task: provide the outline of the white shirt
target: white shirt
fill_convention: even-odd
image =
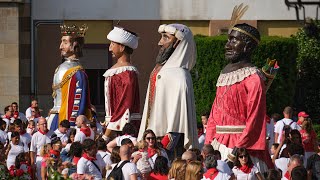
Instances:
[[[28,147],[26,146],[21,142],[20,141],[18,145],[11,144],[13,143],[11,141],[10,143],[11,147],[8,154],[7,161],[7,165],[8,169],[13,165],[15,165],[16,156],[20,154],[21,153],[29,152],[28,151]]]
[[[110,153],[99,150],[98,151],[97,156],[100,156],[103,160],[105,162],[106,166],[110,166],[112,163],[111,158],[110,160],[111,154]]]
[[[153,170],[155,162],[155,161],[158,156],[157,152],[156,154],[154,154],[150,159],[149,157],[149,162]],[[165,150],[161,148],[160,149],[161,156],[165,157],[168,161],[168,167],[171,167],[171,164],[167,154]]]
[[[226,162],[225,161],[217,160],[217,165],[216,169],[220,172],[225,173],[229,175],[233,174],[232,173],[231,169],[230,168]]]
[[[291,126],[291,129],[295,129],[299,128],[296,126],[298,126],[296,122],[294,122],[293,121],[293,120],[285,118],[282,118],[284,119],[278,121],[275,126],[274,132],[279,134],[278,138],[276,143],[280,143],[281,141],[282,134],[283,130],[284,124],[288,125],[292,122],[293,122],[290,126]]]
[[[267,132],[267,136],[270,137],[269,143],[268,146],[269,150],[274,142],[274,136],[275,126],[274,121],[271,117],[270,122],[271,123],[266,123]]]
[[[21,119],[25,124],[28,120],[24,114],[20,112],[19,113],[19,119]]]
[[[32,115],[32,111],[30,106],[29,108],[27,108],[25,113],[25,117],[29,120],[29,119]]]
[[[20,135],[20,142],[22,142],[25,146],[29,147],[29,145],[31,142],[32,136],[30,134],[26,133],[22,134],[24,135]],[[11,138],[12,132],[8,132],[8,138],[10,142],[11,140]]]
[[[257,167],[256,166],[252,166],[254,167],[252,168],[250,173],[248,174],[245,173],[240,170],[239,168],[235,167],[232,169],[232,171],[234,174],[237,180],[257,180],[258,178],[257,179],[256,175],[259,171]]]
[[[31,140],[30,151],[35,152],[38,156],[40,155],[40,151],[43,145],[48,144],[52,143],[51,142],[50,136],[51,137],[53,133],[52,131],[49,131],[44,135],[38,131],[34,134],[33,135]]]
[[[78,142],[83,143],[84,140],[88,138],[92,139],[93,141],[94,139],[94,133],[92,129],[90,127],[91,134],[90,132],[90,137],[86,137],[86,136],[81,130],[77,131],[74,139],[74,142]]]
[[[284,177],[284,175],[286,172],[288,168],[288,164],[290,160],[290,158],[282,158],[284,157],[277,159],[275,161],[275,165],[276,169],[280,169],[282,172],[282,177]]]
[[[60,129],[57,129],[53,132],[57,135],[58,139],[59,137],[62,143],[67,143],[68,141],[68,137],[67,133],[65,134],[62,133],[58,130]]]
[[[5,133],[6,132],[8,132],[8,129],[10,124],[10,120],[6,118],[3,117],[3,121],[7,122],[6,123]]]
[[[205,139],[206,134],[205,133],[201,135],[198,139],[199,145],[199,149],[202,149],[204,145]]]
[[[135,145],[137,141],[137,138],[133,137],[130,135],[124,135],[116,137],[117,146],[121,146],[121,142],[124,138],[125,139],[129,138],[133,143]]]
[[[134,174],[138,174],[138,171],[136,165],[133,163],[129,162],[127,163],[122,167],[122,171],[124,179],[125,180],[130,180],[130,175]],[[118,163],[118,167],[120,166],[123,161],[121,161]],[[113,164],[112,167],[112,169],[114,168],[116,164]],[[107,177],[109,176],[108,172],[106,178]],[[109,171],[109,173],[112,173],[110,172],[113,170]]]
[[[101,157],[97,155],[96,156],[97,160],[94,161],[94,163],[100,168],[100,172],[99,170],[92,162],[87,159],[86,159],[83,157],[82,156],[78,162],[77,167],[77,173],[80,174],[88,174],[94,176],[94,179],[97,180],[101,180],[102,178],[102,174],[101,176],[102,170],[104,167],[105,169],[105,164]]]
[[[4,146],[6,144],[7,140],[7,133],[4,131],[0,130],[0,141]]]
[[[213,179],[216,180],[226,180],[230,179],[230,175],[229,175],[225,173],[219,172],[215,178]],[[203,176],[204,177],[200,180],[212,180],[210,178],[206,178]]]

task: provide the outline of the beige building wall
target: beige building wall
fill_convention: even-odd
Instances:
[[[6,2],[0,1],[0,60],[1,64],[0,69],[0,113],[3,113],[3,110],[6,105],[10,105],[14,101],[19,102],[19,7],[17,3]]]
[[[257,25],[259,30],[262,35],[274,36],[278,36],[289,37],[292,35],[294,35],[298,32],[299,28],[303,27],[303,26],[302,22],[294,21],[283,21],[279,20],[277,21],[273,20],[275,21],[258,21]]]

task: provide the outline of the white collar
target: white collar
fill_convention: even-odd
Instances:
[[[217,81],[216,87],[217,86],[218,87],[232,85],[236,83],[240,82],[246,78],[247,77],[253,74],[258,74],[264,81],[265,79],[265,77],[264,76],[258,68],[254,66],[255,67],[247,67],[241,68],[231,72],[227,73],[221,73]]]
[[[105,77],[109,77],[114,75],[119,74],[125,71],[136,71],[138,74],[138,71],[136,67],[132,66],[121,66],[121,67],[110,69],[109,69],[102,75]]]

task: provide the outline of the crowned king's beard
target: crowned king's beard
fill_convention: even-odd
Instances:
[[[156,59],[156,63],[159,64],[164,64],[170,57],[174,51],[176,49],[172,46],[174,46],[174,43],[173,43],[167,48],[161,48],[159,51],[158,55]]]

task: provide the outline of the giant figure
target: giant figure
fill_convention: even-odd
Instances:
[[[161,38],[158,44],[161,47],[158,54],[155,67],[151,73],[144,108],[138,139],[142,139],[142,135],[146,129],[150,129],[154,131],[157,136],[162,137],[160,136],[173,135],[167,138],[167,145],[178,141],[171,138],[178,138],[182,137],[184,148],[198,147],[196,118],[194,96],[193,86],[190,71],[194,66],[196,62],[196,47],[192,32],[187,26],[180,24],[164,24],[159,27],[158,31],[161,35]]]
[[[105,106],[106,114],[105,121],[107,124],[106,131],[103,137],[106,140],[110,138],[112,131],[121,131],[126,123],[132,123],[136,125],[141,123],[135,123],[139,121],[131,122],[131,120],[136,120],[137,118],[140,120],[141,117],[139,113],[140,109],[139,89],[138,80],[138,72],[137,68],[132,65],[131,58],[134,49],[138,48],[138,37],[135,33],[120,27],[115,27],[106,37],[111,41],[109,49],[112,55],[112,59],[116,61],[114,65],[104,73],[105,81],[104,85],[105,99]]]
[[[70,126],[75,126],[75,120],[78,115],[86,115],[89,120],[92,117],[89,90],[88,78],[84,70],[79,61],[79,58],[83,56],[82,51],[84,43],[84,37],[85,33],[88,28],[86,25],[79,27],[74,25],[70,26],[64,25],[61,28],[61,42],[60,46],[61,56],[63,59],[63,63],[58,66],[55,71],[53,81],[52,87],[53,91],[52,96],[54,100],[54,107],[50,110],[50,114],[48,122],[48,127],[53,131],[57,129],[61,121],[66,119],[70,121]]]
[[[257,47],[260,40],[260,35],[257,29],[247,24],[235,24],[228,35],[228,40],[225,46],[225,57],[228,63],[221,72],[216,84],[217,88],[216,95],[208,121],[205,144],[212,144],[215,149],[220,151],[224,159],[234,160],[235,154],[237,148],[246,148],[249,152],[255,165],[259,168],[262,173],[267,171],[272,165],[266,144],[266,95],[265,78],[262,72],[251,63],[251,57],[253,50]]]

